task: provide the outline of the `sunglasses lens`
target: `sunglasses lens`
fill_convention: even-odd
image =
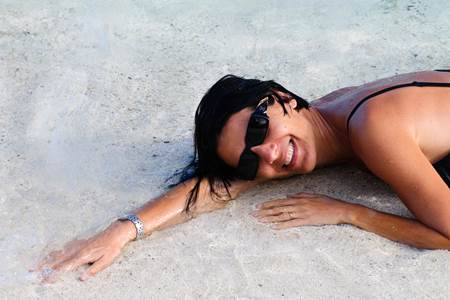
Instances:
[[[248,125],[245,140],[246,138],[246,147],[240,158],[239,163],[237,169],[237,174],[239,178],[246,180],[251,180],[255,179],[258,169],[259,163],[259,159],[257,155],[250,150],[251,147],[259,145],[263,143],[267,133],[269,125],[269,119],[266,113],[267,107],[267,101],[257,107],[255,111],[251,116]]]
[[[246,138],[246,143],[248,147],[251,147],[262,144],[264,140],[267,133],[268,125],[269,121],[268,118],[261,116],[252,116],[251,120],[247,129]]]
[[[268,121],[267,117],[262,116],[258,116],[256,115],[251,117],[249,124],[249,127],[258,128],[263,128],[267,126],[269,119]]]
[[[258,168],[259,160],[256,154],[255,154],[249,150],[246,150],[241,157],[239,163],[237,170],[238,177],[245,180],[253,180],[256,176],[256,175]]]

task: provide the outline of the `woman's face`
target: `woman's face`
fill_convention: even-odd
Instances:
[[[269,128],[265,139],[263,143],[257,146],[252,147],[251,151],[258,155],[259,159],[259,166],[256,178],[265,179],[278,178],[307,173],[313,170],[316,164],[316,152],[313,132],[308,116],[308,110],[302,109],[298,112],[293,109],[297,106],[295,100],[292,100],[285,104],[288,114],[284,114],[282,106],[277,101],[272,105],[268,106],[267,113],[269,117]],[[245,136],[250,116],[255,109],[246,108],[232,115],[225,125],[219,137],[218,146],[218,155],[229,165],[233,167],[237,167],[241,155],[245,147]]]

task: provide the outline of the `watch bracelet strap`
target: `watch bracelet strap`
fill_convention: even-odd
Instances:
[[[136,231],[136,236],[134,240],[137,240],[142,238],[145,236],[144,231],[144,225],[143,223],[138,216],[134,214],[129,214],[131,215],[127,215],[124,217],[119,218],[119,220],[124,221],[128,220],[128,221],[132,222],[135,227]]]

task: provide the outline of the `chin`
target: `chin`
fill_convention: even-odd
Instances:
[[[316,168],[316,164],[315,157],[306,157],[309,158],[302,162],[302,164],[298,170],[296,170],[297,172],[297,174],[307,174],[312,172]]]

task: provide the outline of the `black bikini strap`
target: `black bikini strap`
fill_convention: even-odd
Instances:
[[[450,83],[436,82],[414,82],[415,86],[422,87],[450,87]]]
[[[450,87],[450,83],[434,82],[418,82],[414,81],[414,82],[404,84],[396,85],[386,88],[371,94],[362,99],[353,109],[349,115],[346,126],[347,130],[348,133],[349,129],[349,124],[352,117],[360,106],[368,100],[383,93],[396,89],[406,87],[412,86],[423,87]]]

